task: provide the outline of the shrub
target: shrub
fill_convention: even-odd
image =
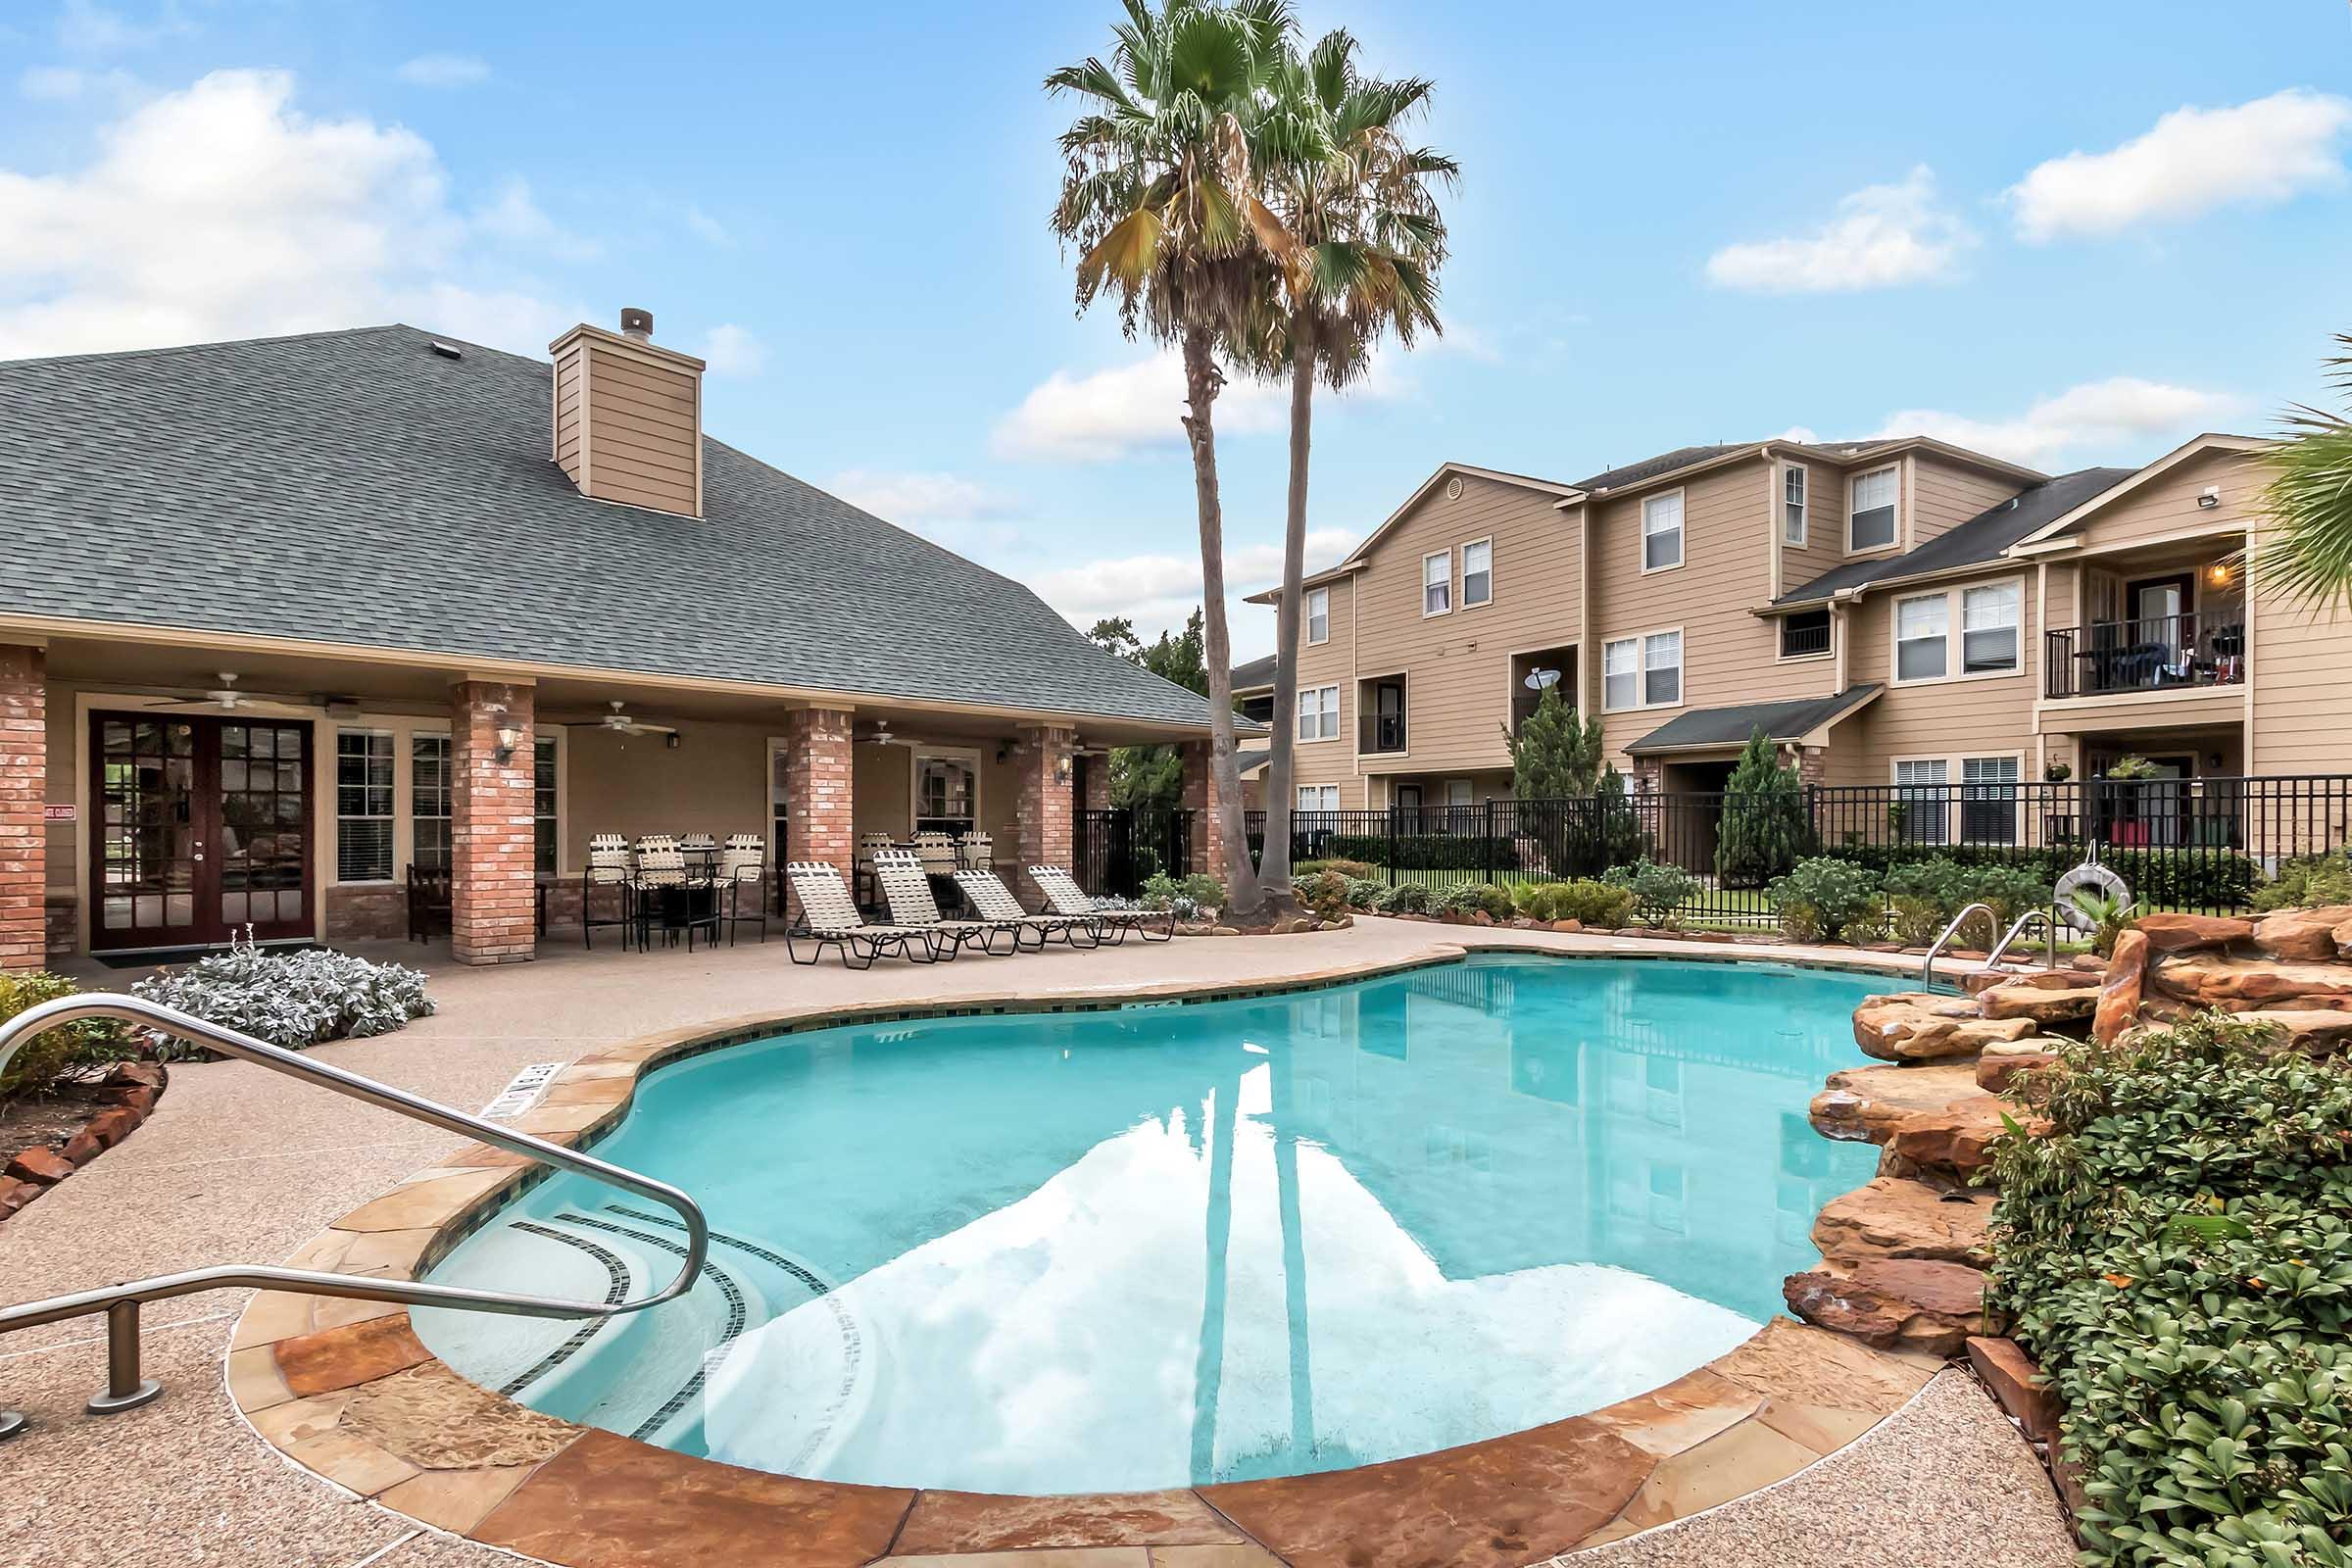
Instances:
[[[1548,921],[1556,917],[1552,912],[1555,897],[1554,890],[1562,884],[1554,880],[1522,882],[1510,889],[1516,911],[1520,915],[1541,921]]]
[[[1429,834],[1389,836],[1385,834],[1333,834],[1326,844],[1327,858],[1356,859],[1376,866],[1391,865],[1403,869],[1446,870],[1482,870],[1491,863],[1498,870],[1519,869],[1518,848],[1513,838],[1476,834]]]
[[[2341,1130],[2352,1123],[2352,1074],[2341,1062],[2265,1051],[2261,1028],[2205,1013],[2172,1030],[2139,1032],[2109,1048],[2065,1044],[2058,1070],[2033,1075],[2050,1130],[2032,1140],[2013,1130],[1994,1143],[1991,1298],[2043,1370],[2063,1407],[2059,1442],[2080,1470],[2089,1506],[2078,1517],[2088,1563],[2336,1566],[2352,1516],[2352,1188]]]
[[[1696,879],[1677,865],[1656,862],[1644,858],[1630,865],[1613,867],[1603,875],[1603,883],[1628,893],[1634,913],[1646,925],[1656,929],[1671,924],[1675,910],[1694,894],[1698,885]]]
[[[1448,911],[1466,913],[1483,911],[1495,920],[1506,920],[1512,917],[1514,908],[1511,891],[1507,886],[1478,882],[1464,882],[1446,889],[1438,906]]]
[[[1223,909],[1227,897],[1226,888],[1220,879],[1208,873],[1193,873],[1182,878],[1179,884],[1180,891],[1199,907]]]
[[[1295,882],[1294,890],[1300,903],[1310,914],[1320,921],[1336,921],[1345,916],[1348,909],[1348,880],[1334,871],[1324,870]]]
[[[2275,879],[2252,894],[2251,903],[2256,911],[2267,911],[2290,907],[2307,907],[2352,903],[2352,864],[2342,853],[2292,858],[2280,862]]]
[[[1565,697],[1557,682],[1544,689],[1533,711],[1521,721],[1515,734],[1506,724],[1502,733],[1513,760],[1513,796],[1520,800],[1579,798],[1590,793],[1601,767],[1603,727],[1598,717],[1584,718]]]
[[[2027,910],[2038,907],[2046,910],[2052,903],[2054,878],[2042,876],[2035,870],[2021,866],[1985,865],[1974,869],[1967,874],[1963,902],[1984,902],[1992,911],[1993,923],[2002,934]]]
[[[270,953],[246,940],[176,972],[165,972],[132,985],[133,994],[291,1050],[333,1039],[389,1033],[433,1010],[421,973],[398,964],[378,964],[348,955],[325,951]],[[168,1058],[199,1054],[201,1048],[172,1036],[157,1041],[159,1054]]]
[[[1346,903],[1349,908],[1364,910],[1373,910],[1381,907],[1385,895],[1390,891],[1384,881],[1368,877],[1348,877],[1345,879]]]
[[[1588,926],[1612,929],[1624,927],[1632,917],[1636,896],[1629,889],[1596,880],[1582,879],[1551,884],[1552,919],[1573,919]]]
[[[108,1019],[90,1019],[48,1030],[23,1044],[0,1074],[0,1103],[25,1094],[40,1094],[131,1053],[123,1027]],[[36,1005],[77,993],[78,988],[64,977],[44,971],[0,972],[0,1023]]]
[[[1788,872],[1773,880],[1770,890],[1784,934],[1794,942],[1812,943],[1837,934],[1857,943],[1877,940],[1883,918],[1882,888],[1879,878],[1850,861],[1833,857],[1819,857],[1801,861]]]
[[[1420,883],[1406,882],[1389,888],[1382,894],[1378,907],[1381,912],[1389,914],[1417,914],[1427,912],[1430,906],[1429,890]]]
[[[1371,878],[1379,867],[1365,861],[1343,858],[1304,859],[1293,865],[1294,878],[1304,878],[1323,871],[1335,872],[1346,878],[1354,879]]]
[[[1796,771],[1781,763],[1773,743],[1759,729],[1752,734],[1725,787],[1718,827],[1715,866],[1723,887],[1751,888],[1763,885],[1794,865],[1806,835],[1806,812],[1801,784]]]
[[[1145,879],[1141,889],[1141,902],[1147,909],[1174,909],[1183,917],[1190,917],[1192,901],[1184,893],[1180,880],[1164,873],[1156,873]],[[1179,907],[1180,901],[1185,907]]]

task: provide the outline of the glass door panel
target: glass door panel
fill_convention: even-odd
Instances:
[[[95,937],[100,945],[135,945],[132,938],[145,935],[159,942],[187,940],[196,918],[194,894],[200,838],[195,784],[195,735],[191,722],[151,719],[99,718],[95,851]]]

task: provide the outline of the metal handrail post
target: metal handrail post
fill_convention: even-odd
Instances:
[[[1973,914],[1982,911],[1989,917],[1994,913],[1988,906],[1980,901],[1965,906],[1951,920],[1931,947],[1922,964],[1921,981],[1923,989],[1933,984],[1933,965],[1937,956],[1954,936],[1961,925]]]
[[[275,1266],[225,1265],[147,1278],[0,1308],[0,1334],[102,1312],[108,1316],[109,1377],[107,1390],[86,1406],[93,1413],[111,1413],[143,1404],[161,1391],[139,1375],[139,1307],[145,1302],[225,1288],[281,1289],[334,1297],[515,1315],[577,1319],[616,1317],[677,1298],[693,1287],[710,1250],[708,1224],[696,1200],[677,1188],[553,1143],[450,1107],[153,1002],[123,994],[95,993],[44,1003],[0,1025],[0,1074],[21,1046],[50,1029],[90,1018],[109,1018],[172,1034],[214,1051],[416,1120],[648,1198],[678,1213],[687,1231],[684,1260],[673,1281],[655,1295],[614,1303]],[[0,1441],[24,1430],[23,1416],[0,1410]]]

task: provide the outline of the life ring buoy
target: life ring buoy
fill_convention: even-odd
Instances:
[[[2131,887],[2119,873],[2099,863],[2095,848],[2087,859],[2058,877],[2053,892],[2053,903],[2059,918],[2070,930],[2086,933],[2095,929],[2095,923],[2073,903],[2073,895],[2086,889],[2093,889],[2127,905],[2132,898]]]

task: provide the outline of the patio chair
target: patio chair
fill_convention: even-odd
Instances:
[[[957,853],[953,837],[945,832],[934,830],[917,831],[911,838],[912,851],[919,858],[927,874],[940,877],[951,877],[958,868]]]
[[[716,891],[724,906],[717,917],[726,930],[729,947],[734,945],[736,927],[744,923],[758,923],[760,941],[764,943],[767,926],[765,888],[767,874],[765,841],[758,834],[732,834],[724,841],[714,880]],[[753,912],[743,913],[742,901],[749,889]]]
[[[596,834],[589,839],[587,863],[582,874],[581,897],[581,920],[584,948],[593,949],[593,929],[619,926],[625,951],[634,918],[631,856],[624,838],[618,834]],[[595,898],[599,889],[612,889],[616,911],[612,918],[598,918],[595,912]]]
[[[951,960],[966,946],[977,946],[993,956],[1005,956],[1019,950],[1022,927],[1020,921],[1004,919],[950,919],[941,914],[930,881],[917,856],[908,850],[879,852],[875,858],[876,875],[893,924],[932,932],[934,954]],[[1000,952],[993,944],[1000,931],[1006,937],[1006,947]]]
[[[954,877],[958,888],[978,918],[1016,923],[1028,946],[1041,951],[1048,941],[1056,937],[1074,948],[1081,946],[1077,939],[1081,932],[1087,936],[1086,947],[1100,946],[1100,939],[1088,917],[1026,911],[994,871],[957,871]]]
[[[412,863],[409,868],[407,891],[408,923],[410,939],[423,943],[435,935],[452,932],[454,919],[453,874],[448,867],[430,868]]]
[[[707,928],[711,946],[717,943],[719,927],[715,887],[710,878],[689,871],[678,842],[665,835],[647,835],[638,840],[634,873],[630,881],[641,949],[650,950],[651,929],[658,911],[665,940],[673,940],[683,930],[689,952],[693,951],[695,930]]]
[[[800,918],[787,924],[785,936],[789,956],[797,963],[811,965],[819,961],[826,947],[834,947],[846,967],[868,968],[880,957],[895,954],[914,961],[933,962],[937,956],[932,934],[918,928],[899,925],[871,925],[864,921],[834,864],[821,862],[790,862],[785,868],[793,895],[800,906]],[[794,941],[796,935],[812,941],[811,956],[803,959]]]
[[[855,888],[860,907],[875,907],[881,904],[882,898],[875,876],[874,860],[876,854],[898,848],[897,843],[888,832],[871,831],[858,835],[855,862],[857,884]]]
[[[1173,910],[1146,910],[1106,905],[1083,892],[1067,867],[1030,866],[1029,873],[1046,897],[1050,913],[1083,917],[1093,922],[1092,931],[1099,944],[1106,933],[1114,933],[1113,945],[1121,945],[1132,930],[1149,941],[1169,941],[1175,934],[1176,916]]]
[[[959,868],[984,871],[993,869],[993,840],[991,834],[972,832],[963,836],[956,844]]]

